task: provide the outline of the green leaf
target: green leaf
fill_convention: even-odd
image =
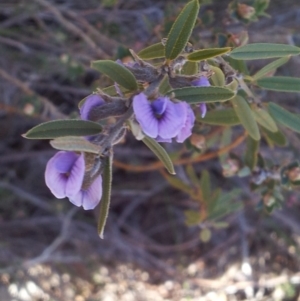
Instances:
[[[243,206],[241,202],[235,202],[235,198],[241,193],[241,189],[236,188],[227,193],[223,191],[222,193],[218,195],[218,199],[213,203],[215,204],[208,217],[209,220],[217,220],[229,214],[238,210]]]
[[[163,44],[161,43],[157,43],[141,50],[138,54],[138,55],[141,59],[148,60],[165,57],[165,48]]]
[[[104,74],[111,78],[112,80],[125,88],[129,90],[137,90],[138,87],[137,82],[133,74],[128,69],[121,65],[113,61],[107,60],[100,60],[98,61],[93,61],[92,60],[91,67]]]
[[[225,86],[225,76],[223,72],[220,68],[214,66],[210,66],[210,69],[214,72],[212,76],[211,75],[211,80],[214,86]]]
[[[254,116],[257,122],[262,126],[270,131],[275,133],[276,132],[278,131],[278,128],[274,120],[267,111],[262,108],[261,108],[256,105],[254,105],[251,107],[254,114]]]
[[[200,240],[204,243],[206,243],[210,241],[212,235],[211,231],[207,228],[203,229],[200,232]]]
[[[225,56],[224,59],[224,60],[228,62],[232,68],[242,73],[244,74],[242,75],[249,75],[249,73],[247,65],[245,61],[233,59],[233,58],[229,56]]]
[[[244,160],[246,165],[252,170],[253,170],[257,163],[259,145],[259,141],[252,139],[249,135],[247,138],[246,145],[246,149],[245,158]]]
[[[238,60],[247,60],[264,59],[278,57],[282,57],[292,55],[300,55],[300,48],[295,46],[283,44],[258,43],[255,44],[249,44],[234,49],[229,55],[231,57]]]
[[[187,58],[189,61],[193,61],[195,62],[204,60],[218,56],[222,55],[230,51],[231,49],[231,47],[226,47],[224,48],[216,48],[204,49],[196,51],[188,55]]]
[[[244,127],[250,136],[255,140],[260,140],[260,135],[258,126],[255,119],[254,115],[247,102],[244,98],[238,95],[235,98],[231,99],[232,104],[235,111],[241,123]]]
[[[184,65],[181,71],[181,74],[186,75],[192,75],[197,74],[199,69],[198,64],[197,62],[193,62],[187,61]]]
[[[279,146],[285,146],[287,142],[284,134],[280,131],[279,130],[276,132],[275,133],[267,130],[268,129],[262,128],[262,131],[266,138],[270,140],[272,142]]]
[[[170,158],[164,148],[158,143],[153,139],[149,137],[146,137],[141,140],[146,144],[146,145],[162,162],[170,174],[176,174],[174,168],[173,164]]]
[[[169,78],[168,75],[165,75],[163,79],[160,83],[159,88],[159,92],[164,95],[165,94],[169,91],[173,89],[172,88],[169,82]]]
[[[199,8],[199,4],[198,0],[193,0],[186,4],[186,5],[181,12],[175,21],[168,35],[167,40],[165,47],[165,57],[170,60],[175,59],[184,49],[189,39],[196,20],[198,15]]]
[[[111,86],[106,87],[100,90],[103,90],[101,91],[111,96],[114,96],[119,95],[117,91],[116,90],[115,84]],[[130,92],[131,91],[121,86],[119,86],[119,88],[121,91],[121,92],[125,94],[126,93]]]
[[[187,226],[194,226],[200,223],[201,222],[201,218],[199,212],[197,211],[191,210],[188,210],[184,211],[184,216],[185,214],[186,221],[185,221]]]
[[[234,109],[228,108],[230,109],[218,110],[208,111],[205,117],[203,118],[197,118],[198,121],[209,124],[218,125],[231,126],[241,124],[241,123]]]
[[[211,195],[211,185],[210,178],[209,174],[207,170],[203,170],[201,176],[200,183],[200,187],[203,200],[203,202],[208,203],[210,199]]]
[[[98,134],[102,131],[102,127],[100,124],[90,121],[81,120],[77,119],[72,119],[68,120],[56,120],[40,124],[31,129],[22,136],[29,139],[52,139],[60,137],[71,136],[86,136]]]
[[[269,90],[285,92],[300,92],[300,78],[288,77],[281,76],[277,76],[275,77],[268,77],[257,80],[257,85],[262,88]]]
[[[270,63],[257,72],[253,77],[253,81],[254,79],[255,81],[263,77],[271,72],[275,70],[286,63],[290,58],[290,56],[286,56],[288,57],[283,57],[276,60]]]
[[[101,147],[90,142],[84,138],[82,137],[77,137],[70,136],[66,137],[63,137],[57,138],[54,140],[50,141],[51,146],[56,149],[60,150],[71,151],[85,152],[90,153],[99,154],[101,150]]]
[[[113,156],[111,150],[111,154],[107,157],[105,158],[104,163],[104,168],[102,176],[103,179],[102,184],[102,197],[100,203],[100,211],[98,220],[98,224],[97,231],[98,229],[98,234],[103,240],[104,236],[104,230],[106,223],[108,215],[111,197],[112,172]]]
[[[234,97],[235,93],[232,91],[226,88],[218,87],[183,87],[185,88],[181,88],[170,91],[168,94],[174,93],[175,94],[175,98],[186,101],[186,102],[191,104],[195,103],[210,102],[220,102],[225,101]]]
[[[300,133],[300,117],[295,114],[291,113],[280,106],[274,103],[269,103],[269,111],[272,116],[279,122],[285,126],[299,133]]]

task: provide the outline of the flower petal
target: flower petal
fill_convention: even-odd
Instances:
[[[61,173],[67,173],[71,170],[73,165],[77,159],[78,157],[77,153],[64,151],[60,151],[56,153],[57,154],[53,157],[54,161],[54,165],[57,171]]]
[[[147,99],[145,94],[141,93],[140,93],[133,98],[133,107],[135,115],[135,116],[141,127],[144,133],[150,137],[154,138],[157,137],[158,131],[158,121],[152,108],[150,103]]]
[[[89,118],[89,114],[92,108],[93,109],[95,107],[100,106],[106,102],[100,96],[96,94],[91,94],[93,95],[88,96],[83,104],[80,109],[80,111],[81,119],[86,120],[90,119]]]
[[[155,140],[158,142],[162,142],[171,143],[172,141],[172,139],[170,138],[166,139],[162,138],[159,136],[157,136]]]
[[[158,134],[161,138],[166,139],[172,138],[176,136],[184,125],[186,118],[186,114],[187,107],[182,102],[176,104],[171,101],[168,98],[166,109],[162,117],[159,121]]]
[[[200,106],[201,117],[204,118],[207,112],[207,107],[205,103],[201,103]]]
[[[195,120],[195,116],[193,111],[190,106],[186,103],[182,103],[186,106],[187,110],[187,114],[184,126],[181,129],[178,134],[176,138],[176,141],[180,143],[184,142],[192,133],[192,129],[194,125]]]
[[[70,197],[76,194],[80,191],[82,184],[85,172],[85,165],[84,156],[85,155],[81,154],[74,163],[71,170],[70,170],[68,179],[66,187],[66,196]]]
[[[66,189],[67,180],[67,176],[59,171],[56,166],[57,164],[57,160],[61,157],[61,153],[65,153],[63,152],[58,152],[48,161],[45,172],[45,180],[46,184],[54,196],[59,199],[66,197],[65,189]]]
[[[101,199],[102,195],[102,177],[98,176],[87,190],[80,190],[75,196],[71,197],[69,197],[70,202],[71,202],[78,207],[83,206],[84,210],[89,210],[93,209],[97,206]]]
[[[151,103],[151,107],[152,107],[154,113],[160,115],[162,115],[164,112],[166,108],[167,104],[167,98],[161,97],[157,99]]]
[[[206,87],[210,86],[210,84],[207,78],[208,77],[202,76],[200,78],[193,81],[192,80],[192,85],[195,86],[202,87]]]

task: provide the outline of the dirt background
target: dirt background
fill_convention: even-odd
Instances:
[[[141,166],[155,162],[155,158],[145,147],[128,135],[125,142],[115,148],[115,165],[111,208],[104,240],[99,239],[96,229],[96,212],[85,212],[64,201],[54,199],[44,183],[44,169],[47,161],[55,152],[46,141],[25,140],[20,136],[34,125],[44,121],[70,116],[77,117],[77,103],[99,85],[104,87],[108,81],[89,67],[91,60],[121,57],[128,46],[136,51],[163,38],[185,1],[121,0],[117,1],[75,0],[0,0],[0,204],[0,300],[102,301],[221,300],[298,300],[300,288],[299,256],[300,238],[300,214],[299,191],[285,191],[284,207],[269,216],[254,209],[260,197],[250,192],[247,179],[222,178],[218,160],[214,159],[193,165],[198,172],[205,168],[214,174],[215,184],[229,191],[238,185],[244,191],[238,196],[243,208],[225,217],[228,227],[213,230],[211,239],[205,243],[199,239],[199,227],[186,227],[183,211],[195,207],[194,202],[185,194],[169,186],[159,171],[137,172],[123,168],[118,162]],[[229,1],[214,0],[211,4],[202,4],[199,19],[213,14],[214,20],[208,25],[198,25],[192,39],[197,47],[216,46],[216,32],[238,33],[247,29],[250,42],[272,42],[300,45],[300,2],[296,0],[283,1],[271,0],[268,12],[272,18],[262,18],[257,22],[246,26],[230,18],[226,10]],[[299,137],[287,131],[290,142],[287,147],[261,150],[280,164],[299,157]],[[296,94],[270,93],[264,95],[265,100],[275,100],[298,112],[300,96]],[[287,65],[279,70],[280,75],[300,76],[300,62],[298,57],[291,59]],[[249,67],[252,73],[266,63],[261,61],[251,63]],[[184,166],[178,165],[177,170],[178,177],[184,177]]]

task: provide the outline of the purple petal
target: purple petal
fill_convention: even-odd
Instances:
[[[195,86],[202,87],[206,87],[210,86],[210,84],[208,80],[205,76],[201,76],[200,78],[193,81],[192,80],[192,85]]]
[[[144,133],[150,137],[154,138],[157,137],[158,133],[158,121],[153,111],[152,107],[150,103],[147,99],[145,94],[141,93],[140,93],[133,98],[133,108],[135,115],[136,118],[142,129]]]
[[[185,103],[184,104],[186,105],[187,109],[187,113],[185,123],[183,127],[181,129],[176,138],[176,141],[180,143],[184,142],[192,133],[192,129],[194,125],[195,120],[195,116],[193,111],[189,105]]]
[[[159,136],[157,136],[155,140],[158,142],[162,142],[171,143],[172,141],[172,139],[171,138],[167,139],[164,139]]]
[[[76,194],[80,191],[84,176],[85,172],[85,165],[84,156],[85,155],[81,154],[74,163],[69,173],[69,175],[66,187],[66,196],[70,197],[75,195]]]
[[[91,110],[92,109],[105,103],[105,102],[100,96],[96,94],[91,94],[93,95],[88,96],[83,104],[80,109],[80,111],[81,119],[86,120],[90,119],[89,118],[89,114]]]
[[[207,107],[205,103],[201,103],[200,106],[201,117],[204,118],[207,112]]]
[[[166,109],[167,103],[167,98],[161,97],[157,99],[151,103],[152,108],[155,114],[160,115],[162,115]]]
[[[187,107],[182,102],[176,104],[169,100],[168,99],[166,109],[162,117],[159,121],[158,132],[158,134],[161,138],[166,139],[172,138],[176,136],[184,125],[186,117],[186,113]]]
[[[54,196],[59,199],[66,197],[65,188],[66,190],[67,180],[67,176],[59,171],[56,166],[62,156],[62,153],[66,153],[64,152],[58,152],[48,161],[45,172],[45,180],[46,184]]]
[[[78,156],[76,153],[72,152],[63,151],[59,151],[53,158],[54,158],[54,165],[57,171],[61,173],[66,173],[70,172],[71,169],[76,160],[77,160]]]
[[[78,207],[83,206],[84,210],[89,210],[93,209],[97,206],[101,199],[102,195],[102,177],[98,176],[87,190],[81,190],[74,196],[69,198],[70,202],[71,202]]]

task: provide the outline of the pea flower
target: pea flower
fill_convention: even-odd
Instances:
[[[186,118],[183,126],[176,137],[176,141],[180,143],[184,142],[192,133],[192,129],[194,125],[195,120],[195,116],[193,111],[190,106],[187,103],[183,102],[186,108]]]
[[[88,96],[83,104],[80,108],[80,111],[81,119],[86,120],[90,120],[89,115],[92,109],[105,103],[105,101],[100,96],[96,94],[93,94]]]
[[[207,77],[203,76],[200,77],[200,78],[193,81],[192,80],[192,84],[193,86],[202,87],[209,87],[210,85],[209,81],[208,81]],[[204,118],[207,112],[207,107],[205,103],[201,103],[200,106],[201,117]]]
[[[60,199],[68,197],[71,202],[78,207],[83,206],[84,210],[94,209],[100,200],[102,195],[102,179],[100,174],[87,189],[82,189],[82,186],[85,174],[85,166],[84,155],[73,152],[59,151],[47,163],[45,174],[45,183],[56,198]]]
[[[181,130],[185,125],[185,123],[187,116],[187,108],[184,103],[173,103],[169,98],[165,97],[160,97],[150,103],[144,93],[140,93],[133,98],[133,107],[135,116],[143,131],[147,135],[152,138],[156,138],[161,141],[171,142],[170,138],[173,138],[178,135]]]

